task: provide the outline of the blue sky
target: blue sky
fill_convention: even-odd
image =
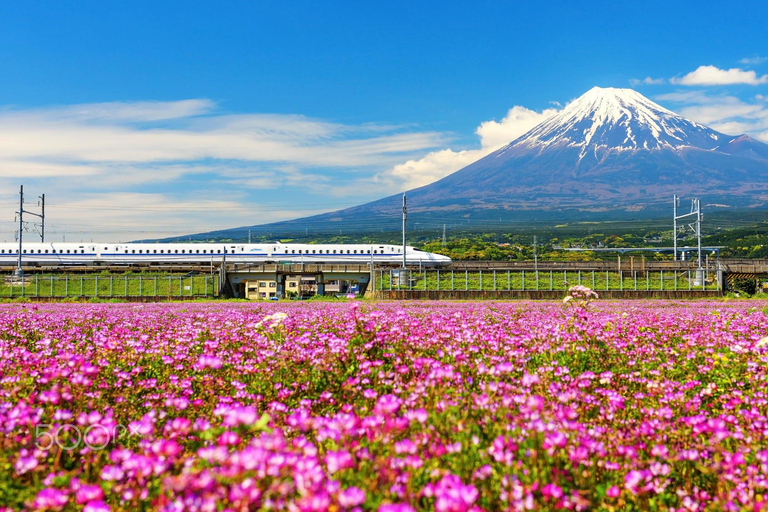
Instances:
[[[0,4],[0,200],[0,239],[12,240],[15,193],[23,182],[31,197],[46,193],[50,239],[122,239],[194,232],[280,220],[358,204],[438,179],[514,138],[593,86],[631,87],[667,107],[727,133],[747,133],[768,142],[768,37],[765,30],[766,2],[512,2],[220,2],[7,2]]]

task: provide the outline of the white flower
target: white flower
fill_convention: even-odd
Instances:
[[[288,316],[285,312],[278,312],[271,315],[266,316],[262,321],[258,322],[255,326],[256,328],[260,327],[265,324],[269,327],[273,328],[281,324]]]
[[[768,346],[768,336],[765,337],[761,339],[756,343],[756,347],[760,348],[763,347]]]
[[[573,300],[573,296],[569,295],[563,298],[563,304],[567,304]]]

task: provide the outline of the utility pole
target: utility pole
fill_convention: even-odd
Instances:
[[[678,195],[677,197],[676,193],[673,197],[673,261],[677,261],[677,233],[678,235],[677,226],[677,208],[679,201]]]
[[[38,205],[42,206],[41,207],[41,229],[40,233],[41,237],[41,243],[44,243],[45,239],[45,194],[42,194],[39,198]]]
[[[24,214],[23,205],[23,184],[20,187],[20,204],[18,214],[19,219],[18,242],[18,254],[17,267],[15,271],[15,275],[19,277],[23,277],[22,260],[22,248],[23,226],[23,212]]]
[[[443,226],[442,239],[442,247],[445,247],[446,245],[446,225],[444,222]]]
[[[703,278],[702,259],[701,234],[701,224],[703,216],[702,214],[701,207],[700,199],[695,199],[696,207],[697,219],[696,226],[698,245],[697,249],[698,255],[698,259],[697,278],[701,279]]]
[[[700,199],[696,198],[692,199],[690,213],[682,215],[677,214],[678,197],[675,194],[674,199],[674,242],[675,260],[677,253],[677,220],[692,216],[695,216],[695,225],[688,224],[695,231],[697,239],[697,251],[698,255],[697,260],[697,264],[696,278],[698,282],[703,278],[702,258],[701,237],[701,223],[703,218]]]
[[[406,221],[407,217],[406,196],[407,195],[403,194],[402,215],[402,247],[403,257],[402,268],[405,269],[406,267]]]
[[[23,231],[24,227],[23,214],[26,213],[38,217],[42,219],[41,240],[44,243],[44,195],[40,196],[43,208],[41,215],[30,211],[24,210],[24,199],[23,184],[20,187],[20,198],[19,209],[17,214],[19,219],[18,242],[19,243],[18,250],[17,267],[13,274],[18,277],[23,277],[22,259],[23,245]]]

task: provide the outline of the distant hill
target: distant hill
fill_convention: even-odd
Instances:
[[[423,223],[505,221],[537,220],[542,221],[607,220],[667,217],[671,215],[672,195],[701,198],[706,209],[756,210],[768,208],[768,146],[745,135],[729,136],[689,120],[651,101],[633,90],[595,87],[567,105],[564,109],[501,149],[434,183],[407,192],[410,217]],[[255,233],[303,233],[305,229],[350,232],[398,229],[402,196],[398,194],[373,202],[335,212],[283,222],[240,228],[196,235],[201,238],[240,237],[250,229]]]

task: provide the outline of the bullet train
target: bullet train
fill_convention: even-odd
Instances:
[[[223,260],[229,263],[287,263],[366,264],[370,263],[400,265],[403,260],[402,246],[370,244],[288,244],[275,242],[270,244],[202,243],[126,243],[118,244],[96,243],[24,243],[22,249],[22,266],[74,265],[198,264],[219,263]],[[406,264],[433,267],[445,266],[451,263],[450,258],[406,246]],[[0,266],[16,265],[18,260],[18,243],[0,243]]]

